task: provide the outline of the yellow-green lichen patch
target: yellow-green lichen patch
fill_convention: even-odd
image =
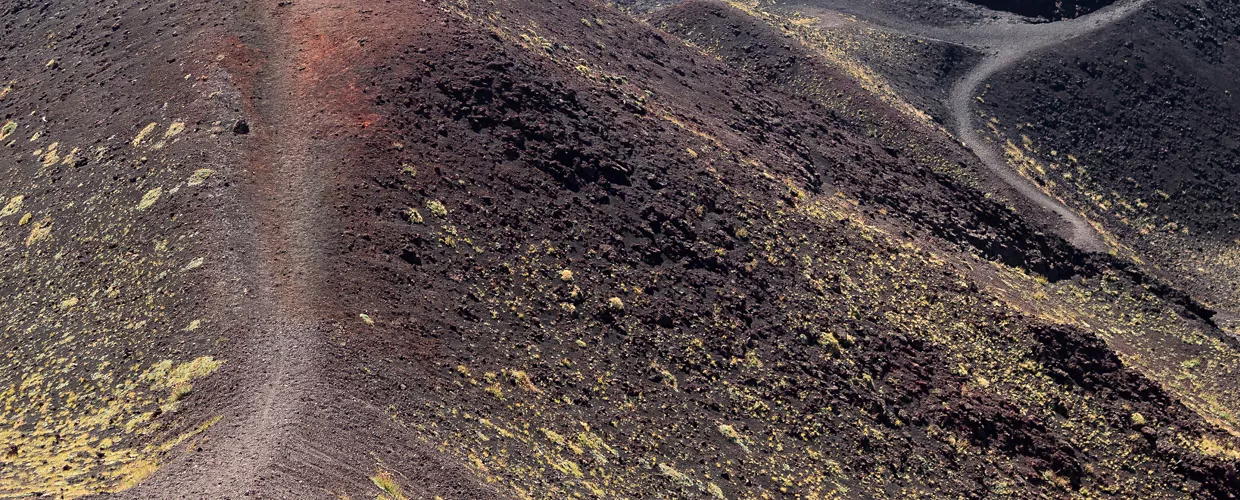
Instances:
[[[62,165],[71,166],[77,165],[78,159],[78,154],[81,150],[75,147],[70,150],[63,158],[61,162]]]
[[[52,492],[59,498],[73,498],[105,491],[124,491],[148,477],[159,467],[155,457],[197,434],[218,421],[218,417],[193,429],[177,434],[167,434],[151,410],[176,411],[170,405],[186,395],[188,382],[210,373],[221,363],[207,357],[176,365],[167,360],[133,377],[118,382],[113,379],[114,367],[107,362],[98,363],[92,379],[101,383],[99,393],[66,392],[62,388],[62,375],[55,372],[34,372],[0,394],[4,407],[0,414],[0,441],[6,444],[5,469],[0,476],[0,498],[18,498]],[[129,433],[154,437],[152,443],[140,450],[121,445]],[[40,408],[36,415],[20,415],[13,412],[30,407]],[[176,387],[169,396],[161,396],[159,389],[174,383]]]
[[[144,379],[151,383],[153,389],[164,389],[184,384],[211,374],[222,365],[224,361],[217,360],[210,356],[203,356],[188,362],[176,364],[169,360],[162,361],[154,366],[145,374]]]
[[[187,186],[198,186],[204,183],[209,177],[215,173],[214,169],[204,168],[195,171],[189,178],[187,182]]]
[[[183,122],[173,122],[166,131],[164,135],[164,140],[170,139],[178,135],[184,131],[185,125]]]
[[[16,131],[18,124],[14,121],[7,121],[0,129],[0,141],[6,140]]]
[[[146,210],[155,204],[161,196],[163,192],[162,187],[157,187],[148,191],[144,194],[136,208],[139,210]]]
[[[59,142],[53,142],[46,149],[41,158],[42,166],[47,167],[54,165],[60,161],[61,157],[59,154]]]
[[[883,392],[908,382],[865,370],[859,335],[904,336],[933,346],[964,384],[951,390],[985,394],[1013,404],[1058,434],[1101,456],[1089,464],[1108,482],[1084,485],[1081,495],[1115,494],[1139,497],[1161,465],[1131,439],[1130,408],[1120,421],[1106,418],[1107,403],[1056,382],[1028,339],[1046,323],[1069,325],[1140,347],[1141,367],[1182,366],[1164,362],[1153,344],[1141,345],[1143,335],[1169,336],[1203,344],[1192,358],[1211,358],[1189,366],[1196,372],[1234,370],[1237,361],[1176,313],[1112,277],[1052,283],[1014,268],[976,260],[972,255],[928,250],[901,232],[867,217],[848,197],[806,195],[794,206],[748,215],[745,238],[758,248],[752,265],[788,269],[797,283],[781,290],[775,317],[798,337],[776,347],[752,342],[744,322],[717,307],[713,317],[675,330],[644,327],[637,316],[651,304],[643,289],[667,285],[668,275],[566,257],[550,242],[531,239],[513,245],[528,251],[504,260],[495,273],[474,278],[479,314],[494,321],[464,334],[485,343],[498,343],[502,360],[452,367],[453,393],[442,403],[401,411],[426,440],[455,456],[481,478],[535,498],[636,497],[655,489],[670,497],[801,498],[880,497],[903,483],[889,472],[842,466],[869,452],[853,438],[891,444],[893,431],[918,428],[896,414],[889,425],[838,398],[833,404],[801,405],[797,399],[832,391],[811,378],[786,376],[790,349],[823,366],[838,365],[850,385]],[[983,463],[1000,470],[1013,462],[953,430],[930,427],[927,435],[962,463]],[[610,311],[607,315],[643,346],[635,351],[609,340],[591,317]],[[541,317],[535,346],[515,336],[504,320]],[[1180,450],[1226,454],[1226,447],[1190,437]],[[726,416],[705,425],[700,415],[712,413],[686,394],[717,402]],[[608,415],[575,440],[571,428],[583,414]],[[965,476],[958,465],[926,462],[926,471],[955,479]],[[708,347],[722,338],[737,342],[729,354]],[[639,377],[617,360],[645,360]],[[862,334],[845,322],[862,318],[874,325]],[[1234,398],[1218,394],[1217,411],[1228,412]],[[712,293],[743,300],[744,292],[721,288]],[[1055,404],[1072,409],[1072,420],[1056,416]],[[463,219],[457,233],[480,239]],[[590,312],[572,314],[558,305],[565,303]],[[740,483],[732,479],[743,473],[756,480]],[[572,281],[564,281],[561,271],[572,268]],[[834,234],[848,245],[814,234]],[[658,418],[637,418],[650,408]]]
[[[40,241],[47,239],[51,237],[52,221],[48,218],[44,218],[34,224],[25,241],[25,246],[30,246]]]
[[[142,129],[139,132],[134,138],[131,143],[133,147],[138,147],[146,137],[150,134],[155,130],[157,126],[157,122],[151,122],[146,126]]]
[[[2,209],[0,209],[0,218],[11,216],[21,210],[25,196],[23,195],[18,195],[9,199]]]
[[[190,271],[198,268],[202,266],[205,261],[205,257],[198,257],[188,262],[185,266],[182,267],[181,271]]]
[[[208,327],[189,333],[181,330],[195,317],[202,317],[195,300],[193,279],[178,272],[197,252],[198,227],[158,217],[143,219],[133,188],[183,183],[184,173],[166,152],[140,158],[129,149],[129,138],[98,140],[87,137],[63,137],[30,146],[39,162],[0,164],[0,173],[13,182],[0,202],[0,277],[7,290],[0,298],[0,347],[0,463],[0,498],[28,497],[71,498],[123,490],[149,476],[170,450],[206,427],[175,410],[196,392],[193,380],[217,368],[220,362],[209,355],[215,340]],[[89,150],[90,168],[67,168],[47,176],[54,165],[79,165],[79,148],[69,148],[70,140],[94,144]],[[178,362],[158,362],[173,355],[158,340],[176,337]]]
[[[161,140],[159,141],[150,148],[153,150],[158,150],[164,148],[168,143],[172,139],[184,131],[185,125],[183,122],[173,122],[165,132]]]

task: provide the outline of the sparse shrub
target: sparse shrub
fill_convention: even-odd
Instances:
[[[753,369],[761,369],[764,365],[757,355],[756,351],[750,350],[745,353],[744,366]]]
[[[406,210],[407,219],[411,223],[418,224],[422,224],[424,221],[423,217],[417,209],[411,207]]]
[[[679,392],[678,385],[678,381],[675,376],[671,372],[656,365],[651,367],[657,371],[657,375],[653,380],[661,380],[664,385],[670,388],[675,392]]]
[[[685,474],[678,471],[669,464],[660,462],[657,466],[660,473],[671,480],[675,484],[682,487],[689,487],[693,486],[693,480]]]
[[[826,460],[824,468],[828,474],[834,477],[843,477],[844,473],[843,469],[841,465],[838,461],[832,460]]]
[[[396,482],[390,472],[386,471],[381,471],[370,478],[375,486],[382,491],[377,500],[408,500],[400,487]]]
[[[823,347],[832,357],[840,357],[842,354],[842,349],[840,341],[836,338],[834,334],[828,331],[825,331],[820,333],[818,340],[819,345]]]
[[[725,424],[718,424],[717,429],[728,440],[742,448],[745,452],[749,452],[749,440],[738,431],[731,425]]]
[[[514,370],[509,372],[509,376],[513,383],[521,387],[527,391],[535,393],[541,393],[542,391],[533,382],[529,375],[525,371],[519,370]]]
[[[446,217],[448,214],[446,207],[440,201],[436,200],[429,200],[425,203],[427,208],[434,216],[442,218]]]

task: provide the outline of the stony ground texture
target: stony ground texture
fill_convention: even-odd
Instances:
[[[818,5],[691,1],[670,6],[585,0],[421,1],[302,0],[187,4],[161,2],[21,3],[6,7],[0,98],[0,170],[8,173],[0,214],[0,285],[7,314],[1,321],[0,497],[229,498],[871,498],[1014,497],[1231,498],[1239,489],[1235,383],[1240,351],[1204,297],[1139,259],[1141,250],[1096,217],[1108,253],[1089,252],[1057,235],[1056,214],[1015,189],[952,134],[946,90],[987,54],[983,47],[925,39],[900,28],[942,14],[958,24],[1008,16],[956,3],[864,17]],[[1041,136],[1012,140],[1015,172],[1029,175]],[[1076,16],[1060,9],[1042,21]]]

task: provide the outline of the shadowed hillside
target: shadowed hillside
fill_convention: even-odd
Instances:
[[[1068,47],[1061,53],[1042,56],[993,80],[982,110],[997,117],[1003,134],[1022,146],[1018,149],[1041,165],[1034,177],[1109,226],[1170,275],[1222,309],[1235,312],[1240,222],[1236,209],[1236,82],[1238,25],[1236,5],[1226,2],[1155,2],[1135,17],[1086,42]]]

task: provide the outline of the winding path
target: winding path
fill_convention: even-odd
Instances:
[[[1134,0],[1115,5],[1079,18],[1044,24],[1019,24],[1011,22],[983,25],[950,32],[937,29],[931,30],[937,38],[978,48],[986,54],[983,60],[953,85],[947,104],[958,138],[975,153],[990,170],[1027,199],[1056,214],[1064,221],[1063,236],[1075,246],[1083,250],[1097,252],[1105,250],[1106,246],[1099,234],[1085,218],[1061,202],[1051,197],[1013,169],[993,142],[982,138],[976,126],[972,104],[979,88],[990,77],[1033,53],[1088,34],[1124,18],[1146,4],[1150,0]]]
[[[971,47],[983,53],[983,59],[952,85],[947,102],[953,133],[997,176],[1031,202],[1058,215],[1063,222],[1058,231],[1078,249],[1095,252],[1105,251],[1106,246],[1094,227],[1081,215],[1046,193],[1012,168],[996,145],[981,135],[975,124],[976,114],[972,108],[982,84],[997,73],[1035,53],[1092,33],[1125,18],[1147,4],[1151,0],[1122,0],[1108,7],[1078,18],[1048,23],[1033,24],[1018,16],[999,12],[995,18],[965,26],[929,26],[898,19],[874,7],[848,0],[826,0],[817,2],[831,9],[861,17],[893,31],[920,38]]]

